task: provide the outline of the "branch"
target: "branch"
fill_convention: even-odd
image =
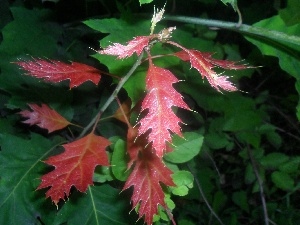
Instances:
[[[228,22],[216,20],[207,19],[203,19],[191,17],[179,16],[165,16],[165,20],[175,21],[179,22],[195,24],[202,25],[210,27],[222,28],[224,29],[231,30],[245,34],[250,36],[261,37],[274,40],[292,44],[300,46],[300,37],[292,35],[289,35],[282,32],[267,29],[243,24],[237,27],[237,23],[232,22]]]
[[[263,183],[262,179],[260,177],[256,163],[249,146],[247,144],[247,152],[251,162],[255,175],[259,185],[260,196],[261,198],[262,204],[264,215],[264,217],[265,225],[269,225],[269,220],[268,213],[267,209],[266,202],[264,194]]]
[[[81,133],[78,138],[80,138],[84,136],[92,126],[96,123],[100,113],[100,116],[107,108],[111,103],[117,96],[117,95],[125,83],[130,77],[141,63],[141,62],[143,55],[143,51],[139,56],[137,60],[132,67],[128,72],[120,81],[110,97],[107,100],[103,106],[102,106],[97,114],[84,129]]]
[[[201,196],[202,196],[203,199],[208,208],[211,212],[211,213],[218,221],[221,225],[225,225],[224,224],[213,209],[209,203],[204,193],[199,180],[196,176],[196,175],[193,171],[189,164],[187,162],[187,166],[189,170],[193,175],[197,186]]]

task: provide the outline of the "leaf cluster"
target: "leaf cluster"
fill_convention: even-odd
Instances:
[[[278,225],[299,223],[299,147],[299,68],[299,46],[294,38],[299,36],[300,28],[296,1],[290,0],[279,6],[277,1],[262,2],[189,0],[185,9],[182,2],[176,1],[172,9],[168,3],[166,7],[166,21],[161,21],[155,29],[161,30],[165,27],[176,26],[171,40],[188,49],[196,49],[204,53],[205,57],[219,64],[222,60],[237,61],[231,67],[247,63],[253,67],[246,70],[232,70],[225,73],[240,91],[220,93],[211,87],[212,83],[200,78],[206,74],[193,60],[198,53],[190,51],[180,52],[176,46],[165,43],[158,43],[150,49],[156,73],[161,73],[161,67],[175,75],[177,80],[167,89],[181,94],[189,110],[172,106],[172,111],[182,122],[182,137],[173,135],[162,155],[163,161],[154,155],[141,151],[141,140],[135,138],[139,131],[123,123],[127,121],[134,125],[152,111],[141,100],[153,89],[147,80],[148,64],[144,61],[121,88],[118,97],[127,116],[126,120],[116,100],[112,102],[101,115],[100,120],[94,128],[95,134],[105,138],[95,142],[106,142],[105,146],[100,147],[108,157],[85,182],[93,185],[81,188],[68,186],[64,192],[70,191],[68,199],[59,202],[60,197],[54,200],[57,206],[45,197],[45,192],[49,192],[56,181],[41,186],[41,179],[51,180],[44,174],[54,175],[57,167],[65,165],[53,159],[68,160],[67,158],[52,158],[72,150],[74,142],[111,96],[120,80],[137,60],[136,54],[141,53],[146,45],[119,60],[114,56],[103,55],[90,49],[110,46],[114,43],[122,43],[121,50],[135,37],[149,35],[150,17],[139,17],[132,13],[140,10],[148,13],[153,11],[152,1],[101,1],[101,14],[112,15],[118,11],[122,17],[84,20],[85,25],[74,22],[61,25],[60,13],[66,9],[61,1],[51,4],[49,10],[39,2],[32,1],[25,7],[21,1],[6,5],[6,13],[0,13],[2,39],[0,46],[0,174],[0,224],[143,224],[142,216],[148,224],[170,224],[175,222],[180,225],[205,224],[264,224],[267,220]],[[98,84],[101,73],[101,81],[97,86],[90,82],[72,84],[73,77],[63,76],[53,83],[45,82],[24,74],[14,62],[22,63],[36,61],[35,66],[43,65],[52,69],[63,69],[65,65],[72,66],[76,61],[86,66],[83,76],[90,72],[91,79],[82,78],[81,81],[90,80]],[[63,122],[62,127],[50,129],[51,125],[40,126],[44,120],[32,114],[48,106],[47,119]],[[243,22],[253,26],[226,27],[226,21],[237,21],[236,8],[243,14]],[[94,16],[96,11],[91,11],[91,1],[81,1],[88,7],[78,7],[88,11],[78,13],[76,20],[83,20],[82,15]],[[194,16],[195,22],[168,19],[168,13]],[[157,200],[160,206],[146,205],[137,198],[139,193]],[[199,14],[203,18],[225,20],[218,31],[218,23],[200,25]],[[156,181],[149,190],[144,175]],[[145,128],[152,126],[152,122],[140,132],[140,138],[152,131]],[[140,114],[136,109],[143,106],[145,111]],[[94,169],[96,164],[90,164],[90,159],[85,163]],[[130,198],[131,194],[134,209],[128,214],[131,209]],[[80,179],[75,170],[73,174],[66,174]],[[96,160],[98,154],[87,156]],[[216,75],[224,72],[216,68]],[[177,57],[169,55],[177,51]],[[257,31],[266,31],[260,36]],[[49,74],[42,79],[49,80]],[[224,4],[233,5],[232,9]],[[156,169],[147,171],[147,167]],[[190,63],[185,62],[188,56]]]

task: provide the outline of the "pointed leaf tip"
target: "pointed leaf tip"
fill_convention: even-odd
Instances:
[[[123,45],[118,43],[114,43],[114,44],[107,47],[106,49],[99,51],[100,54],[113,55],[118,56],[119,59],[121,59],[132,56],[135,52],[138,55],[140,55],[145,47],[148,45],[151,38],[150,36],[140,36],[136,37],[127,43],[127,45]]]
[[[18,113],[23,117],[28,118],[28,119],[22,122],[31,125],[36,125],[44,129],[47,129],[49,133],[62,129],[71,124],[69,121],[68,121],[58,113],[45,104],[43,104],[40,106],[36,104],[28,104],[32,111],[26,110],[24,110]]]
[[[227,60],[219,60],[212,58],[212,53],[203,53],[197,50],[186,49],[182,47],[183,50],[174,54],[176,56],[182,60],[191,62],[191,66],[198,70],[198,71],[202,76],[202,78],[206,77],[210,85],[217,90],[221,92],[220,88],[227,91],[236,91],[238,90],[233,83],[228,80],[229,76],[217,74],[213,69],[217,66],[225,69],[235,69],[233,70],[241,69],[252,68],[246,65],[240,65],[235,62]],[[175,44],[176,46],[180,45]]]
[[[63,145],[65,151],[58,155],[49,158],[44,162],[55,167],[54,170],[42,176],[41,183],[37,189],[42,189],[50,186],[50,188],[46,193],[46,197],[51,197],[52,201],[56,204],[62,199],[69,196],[71,187],[75,186],[79,191],[84,192],[87,190],[88,186],[93,184],[93,180],[92,180],[95,167],[98,165],[108,166],[109,163],[105,148],[111,144],[110,141],[101,136],[97,136],[92,133],[82,138],[68,144]]]
[[[34,59],[31,61],[26,61],[14,62],[20,67],[28,72],[27,76],[28,75],[43,79],[47,81],[57,83],[69,79],[70,81],[70,88],[76,87],[87,81],[91,81],[97,85],[101,78],[100,71],[97,69],[88,65],[75,62],[73,62],[70,64],[64,63],[59,61],[51,60]]]
[[[139,218],[145,217],[145,221],[147,225],[151,225],[153,221],[153,216],[158,213],[158,204],[165,208],[168,208],[164,200],[165,195],[163,191],[160,182],[168,186],[175,186],[175,185],[171,177],[172,173],[170,169],[165,166],[161,159],[155,155],[150,147],[149,147],[143,151],[137,159],[133,170],[126,182],[123,190],[127,189],[133,186],[133,194],[131,199],[134,209],[139,203]]]
[[[181,136],[181,132],[180,123],[182,123],[181,119],[176,116],[172,109],[173,106],[179,107],[187,110],[191,110],[188,106],[183,100],[181,94],[176,91],[172,85],[179,81],[170,71],[150,64],[147,74],[146,81],[146,88],[148,92],[142,103],[142,110],[149,110],[146,116],[139,121],[140,126],[138,130],[138,134],[139,136],[149,131],[148,140],[152,145],[155,150],[158,157],[162,157],[166,150],[167,142],[171,141],[171,132]]]

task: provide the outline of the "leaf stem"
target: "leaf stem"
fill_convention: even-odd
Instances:
[[[224,29],[236,31],[244,34],[249,36],[260,37],[261,37],[274,40],[292,44],[300,46],[300,37],[292,35],[285,34],[285,33],[273,30],[242,24],[239,26],[237,26],[237,23],[231,22],[221,21],[217,20],[205,19],[191,17],[179,16],[165,16],[165,20],[175,21],[179,22],[195,24],[208,26],[209,27],[222,28]]]
[[[78,138],[80,138],[84,136],[92,126],[96,123],[100,116],[108,107],[117,96],[117,95],[125,83],[130,77],[141,63],[143,56],[143,52],[142,52],[134,64],[124,77],[122,78],[115,89],[111,95],[106,101],[104,105],[102,106],[97,114],[83,130],[79,136]]]

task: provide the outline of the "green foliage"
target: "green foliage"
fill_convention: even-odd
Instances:
[[[274,8],[276,1],[261,2],[257,0],[253,2],[238,1],[239,8],[244,15],[244,22],[257,21],[250,27],[224,27],[229,20],[235,21],[236,15],[232,9],[225,7],[220,1],[188,0],[185,8],[173,8],[175,15],[196,16],[225,21],[218,27],[230,30],[217,30],[218,24],[202,26],[198,24],[163,21],[156,27],[157,32],[171,24],[177,27],[172,36],[175,41],[187,47],[214,53],[214,58],[241,61],[255,67],[245,71],[225,71],[242,91],[233,93],[219,93],[212,89],[191,66],[171,56],[154,58],[156,65],[172,70],[181,81],[173,87],[184,95],[184,99],[193,111],[184,112],[180,109],[172,109],[184,120],[183,137],[173,136],[173,151],[164,156],[165,163],[174,173],[172,177],[176,187],[163,187],[166,202],[178,225],[211,224],[220,224],[213,214],[212,210],[224,224],[264,224],[262,202],[264,196],[269,219],[278,225],[300,224],[298,201],[300,157],[299,153],[300,85],[299,5],[297,0],[288,0],[284,8]],[[104,0],[99,7],[91,7],[92,1],[85,1],[85,12],[74,16],[76,20],[63,24],[55,19],[59,17],[59,10],[68,11],[59,1],[52,10],[41,7],[25,7],[21,0],[10,6],[0,8],[0,29],[3,37],[0,46],[0,174],[0,224],[135,224],[137,220],[134,209],[129,216],[131,191],[121,191],[131,171],[127,166],[129,157],[126,153],[126,126],[112,117],[118,106],[114,103],[104,112],[96,130],[113,143],[108,150],[111,166],[96,168],[94,176],[95,186],[90,186],[85,194],[73,190],[68,200],[58,205],[58,209],[46,198],[44,190],[35,191],[40,183],[40,176],[53,169],[41,162],[63,150],[58,146],[67,142],[83,130],[79,127],[74,128],[73,133],[66,131],[49,134],[36,127],[29,127],[21,123],[17,112],[27,108],[27,103],[47,103],[65,117],[83,127],[87,125],[112,92],[112,87],[118,83],[118,78],[106,78],[97,88],[88,83],[76,89],[69,90],[67,81],[56,84],[45,83],[25,75],[12,62],[38,57],[65,61],[78,60],[109,72],[122,78],[136,61],[136,56],[118,61],[112,56],[104,56],[88,50],[88,46],[98,49],[116,42],[124,44],[135,36],[148,35],[153,7],[150,3],[162,5],[163,1],[139,0],[117,3],[123,7],[121,16],[117,18],[91,19],[96,15],[118,14],[118,7],[114,2]],[[123,100],[129,97],[132,101],[132,121],[136,121],[136,109],[145,93],[145,76],[146,64],[140,66],[125,84],[118,97]],[[155,224],[171,224],[168,213],[161,207],[155,218]],[[178,49],[161,44],[152,48],[153,54],[168,54]],[[231,4],[236,11],[237,1],[221,0],[225,4]],[[146,12],[147,17],[138,17],[135,12]],[[167,13],[171,12],[169,2],[166,6]],[[31,0],[28,6],[39,5]],[[266,13],[260,5],[270,9]],[[84,20],[85,27],[78,22]]]

